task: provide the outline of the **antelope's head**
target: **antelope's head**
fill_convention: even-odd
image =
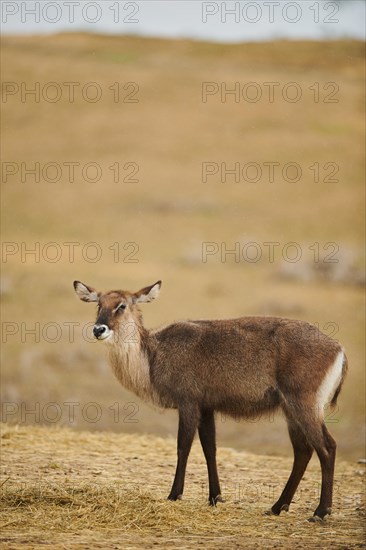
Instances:
[[[97,340],[108,342],[117,342],[119,335],[123,334],[128,326],[135,326],[140,317],[140,313],[138,309],[138,304],[150,302],[158,297],[161,285],[161,280],[134,293],[127,291],[117,290],[109,291],[104,293],[98,292],[93,288],[78,281],[74,281],[74,288],[77,295],[82,301],[97,303],[97,318],[93,330],[93,334]]]

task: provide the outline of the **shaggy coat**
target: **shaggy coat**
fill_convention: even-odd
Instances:
[[[116,376],[123,386],[141,398],[161,407],[178,409],[179,415],[177,471],[169,498],[175,500],[182,497],[186,465],[194,435],[198,431],[207,463],[209,479],[209,500],[212,505],[222,500],[217,470],[214,413],[221,412],[235,418],[252,418],[281,407],[287,419],[290,437],[294,450],[293,470],[282,494],[269,512],[277,515],[283,510],[287,510],[314,450],[318,453],[322,470],[322,488],[320,502],[311,520],[322,519],[331,512],[333,480],[336,444],[324,424],[324,406],[329,403],[334,406],[347,370],[347,358],[341,345],[307,322],[275,317],[245,317],[228,320],[186,320],[173,323],[160,329],[148,330],[144,327],[138,304],[151,301],[157,297],[161,286],[160,281],[135,293],[124,291],[112,291],[102,294],[76,280],[74,287],[81,300],[98,303],[98,313],[94,331],[95,337],[108,343],[110,363]]]

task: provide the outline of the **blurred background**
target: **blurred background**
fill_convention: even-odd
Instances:
[[[70,425],[77,429],[106,430],[176,435],[177,413],[155,411],[119,386],[107,363],[105,349],[90,336],[96,308],[75,299],[72,283],[75,278],[102,291],[114,288],[134,290],[163,279],[160,300],[142,307],[147,328],[185,318],[228,318],[246,315],[277,315],[308,320],[345,345],[351,368],[335,412],[326,411],[327,422],[344,458],[358,458],[364,454],[364,210],[364,2],[148,2],[2,2],[2,309],[2,421]],[[286,454],[291,451],[285,424],[280,416],[237,422],[218,416],[219,444],[261,453]]]

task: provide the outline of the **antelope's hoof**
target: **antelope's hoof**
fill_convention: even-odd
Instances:
[[[212,506],[216,506],[217,503],[220,502],[222,503],[225,502],[221,495],[220,494],[215,497],[209,497],[209,505]]]
[[[288,512],[289,510],[289,504],[283,504],[279,510],[274,506],[270,509],[264,512],[263,515],[272,515],[279,516],[282,511],[284,511]]]
[[[331,515],[332,510],[331,507],[329,507],[325,509],[320,509],[315,511],[313,516],[307,520],[310,522],[320,522],[324,521],[326,515]]]
[[[273,516],[278,516],[279,514],[280,513],[275,513],[272,509],[271,507],[270,509],[269,509],[265,511],[264,511],[262,515],[270,516],[275,515]]]
[[[170,494],[167,498],[167,500],[173,501],[182,500],[183,496],[182,494],[176,495],[174,495]]]
[[[317,515],[315,515],[311,517],[306,521],[313,523],[317,523],[321,522],[321,524],[324,520],[324,519]]]

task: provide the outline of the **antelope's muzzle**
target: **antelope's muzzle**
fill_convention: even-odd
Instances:
[[[96,324],[93,329],[93,333],[96,339],[98,340],[102,340],[106,339],[110,336],[112,331],[111,331],[107,325],[101,324]]]

